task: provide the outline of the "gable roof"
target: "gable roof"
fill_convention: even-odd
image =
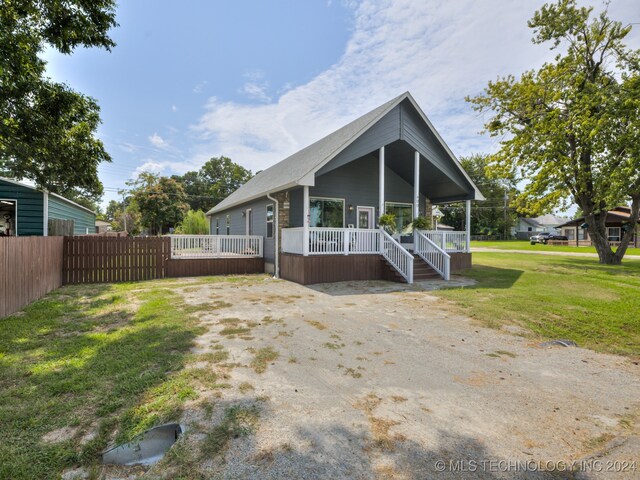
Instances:
[[[606,215],[605,222],[605,226],[607,222],[608,223],[627,222],[632,220],[631,213],[631,208],[624,206],[619,206],[608,210]],[[560,227],[573,226],[579,225],[585,222],[585,215],[568,221],[558,226]],[[640,221],[640,218],[637,219]]]
[[[417,104],[409,92],[405,92],[312,144],[259,173],[209,211],[208,215],[263,197],[271,193],[302,185],[314,186],[314,174],[352,143],[385,115],[407,98],[412,104],[474,190],[476,199],[484,200],[483,196]]]
[[[49,195],[60,199],[78,208],[82,209],[95,215],[97,213],[86,207],[64,197],[58,194],[50,192],[45,192]],[[0,176],[0,180],[9,183],[25,188],[44,193],[44,192],[31,185],[26,184],[19,182],[15,180]]]

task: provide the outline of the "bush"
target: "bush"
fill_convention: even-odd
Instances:
[[[181,234],[201,235],[205,235],[209,233],[209,225],[205,213],[201,210],[194,211],[190,209],[185,216],[181,224],[176,229],[176,233]]]

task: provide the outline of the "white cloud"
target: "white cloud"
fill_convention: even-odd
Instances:
[[[178,111],[178,107],[176,105],[172,105],[171,110],[173,111],[171,112],[176,112]]]
[[[193,128],[201,140],[191,160],[195,163],[221,153],[254,170],[263,169],[406,90],[411,92],[456,154],[461,155],[494,149],[496,142],[478,134],[484,120],[463,100],[465,96],[479,93],[489,80],[509,73],[518,74],[553,57],[545,45],[533,45],[530,40],[533,33],[525,24],[542,2],[535,0],[512,2],[503,0],[467,1],[430,0],[419,2],[412,0],[365,0],[354,6],[354,28],[341,59],[306,84],[287,89],[271,102],[261,76],[250,78],[243,88],[244,93],[263,103],[249,105],[210,98],[205,106],[206,112]],[[635,0],[617,0],[608,8],[612,18],[635,18]],[[628,44],[639,46],[637,32]],[[603,7],[594,2],[597,11]]]
[[[271,97],[268,95],[267,91],[269,87],[269,83],[264,78],[263,72],[259,71],[253,71],[245,74],[244,76],[247,80],[243,85],[239,92],[252,100],[256,100],[267,103],[271,101]]]
[[[162,138],[161,136],[156,133],[154,133],[154,134],[148,137],[149,142],[155,147],[161,149],[169,149],[170,147],[169,143]]]
[[[197,94],[201,93],[204,88],[208,83],[207,81],[201,81],[192,88],[192,92],[196,94]]]
[[[135,169],[134,176],[138,176],[139,174],[144,172],[158,174],[162,173],[167,167],[167,162],[159,162],[152,160],[148,160],[143,164],[139,166]]]

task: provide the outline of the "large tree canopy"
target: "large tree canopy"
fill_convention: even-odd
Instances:
[[[221,156],[211,158],[197,171],[188,172],[181,176],[174,175],[173,178],[181,183],[188,196],[187,200],[192,210],[202,210],[206,212],[248,181],[252,176],[252,172],[235,163],[229,157]]]
[[[161,234],[178,225],[182,220],[184,215],[189,208],[186,202],[187,197],[181,184],[172,178],[158,176],[150,173],[141,173],[135,181],[129,182],[129,186],[133,187],[131,191],[131,199],[139,211],[141,224],[148,229],[151,234]]]
[[[595,245],[602,263],[617,264],[621,262],[633,233],[640,208],[640,53],[627,48],[623,42],[632,27],[609,19],[606,11],[592,17],[592,8],[577,7],[574,0],[560,0],[556,3],[544,5],[528,23],[534,32],[533,43],[549,43],[558,53],[553,62],[545,63],[540,69],[525,72],[518,78],[508,76],[489,83],[484,94],[470,99],[476,110],[491,112],[492,116],[484,128],[493,136],[503,136],[500,150],[490,158],[493,173],[507,175],[518,174],[528,181],[518,200],[522,211],[531,214],[541,213],[573,201],[585,214],[589,233]],[[616,252],[609,246],[605,224],[606,211],[621,201],[631,201],[632,216]]]
[[[90,197],[101,194],[102,187],[96,170],[101,161],[111,161],[102,143],[94,136],[100,122],[98,105],[93,99],[71,90],[67,85],[56,83],[45,77],[45,63],[40,56],[46,47],[54,48],[65,54],[70,54],[77,46],[111,48],[115,45],[108,35],[109,29],[115,26],[115,0],[65,0],[61,1],[3,0],[0,4],[0,170],[3,174],[32,180],[40,187],[62,194],[84,194]]]

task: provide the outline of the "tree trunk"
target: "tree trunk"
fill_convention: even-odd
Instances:
[[[614,255],[619,259],[620,263],[625,254],[630,242],[634,235],[634,233],[637,229],[637,223],[640,212],[640,195],[633,195],[632,200],[630,222],[622,236],[620,244]]]
[[[605,223],[606,221],[607,211],[598,211],[600,212],[586,214],[585,219],[588,231],[599,258],[600,264],[617,265],[621,264],[621,258],[618,258],[611,248],[609,242]]]

